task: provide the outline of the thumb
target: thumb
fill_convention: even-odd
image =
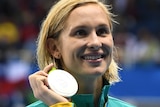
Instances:
[[[48,65],[44,68],[44,70],[43,71],[48,74],[48,73],[52,68],[53,66],[54,68],[54,64],[52,63]]]

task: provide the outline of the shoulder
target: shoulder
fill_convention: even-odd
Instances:
[[[108,97],[108,107],[137,107],[133,105],[119,99],[109,96]],[[106,105],[106,107],[107,107],[107,106]]]
[[[39,101],[41,100],[37,101],[25,107],[49,107],[41,101]]]

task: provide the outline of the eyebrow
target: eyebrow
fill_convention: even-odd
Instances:
[[[87,25],[79,25],[72,28],[75,29],[79,29],[84,28],[88,28]]]
[[[71,27],[71,32],[76,31],[74,30],[85,29],[92,29],[86,25],[78,25],[80,26],[76,26],[72,28]]]
[[[73,29],[78,29],[85,28],[83,29],[88,28],[89,28],[88,25],[79,25],[72,28]],[[108,28],[110,28],[109,25],[105,24],[100,24],[94,28],[103,27],[110,29]]]
[[[109,29],[109,26],[105,24],[101,24],[97,26],[100,27],[104,27]],[[96,26],[96,28],[97,28],[97,27]]]
[[[105,27],[107,29],[109,30],[107,31],[111,31],[111,29],[109,25],[105,24],[101,24],[97,27],[96,28],[96,29],[100,27],[101,29],[101,27]]]

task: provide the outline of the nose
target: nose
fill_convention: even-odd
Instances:
[[[100,37],[95,33],[97,32],[93,32],[90,34],[88,40],[89,38],[87,46],[90,50],[99,50],[101,48],[102,44],[100,40]]]

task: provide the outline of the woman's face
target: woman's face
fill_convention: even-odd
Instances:
[[[77,8],[72,11],[69,17],[66,21],[66,25],[60,36],[59,41],[58,48],[63,60],[64,68],[69,71],[72,75],[83,76],[98,76],[104,74],[106,70],[107,70],[112,58],[113,40],[109,26],[109,22],[107,17],[105,13],[98,5],[94,4],[87,4],[89,5],[82,6]]]

